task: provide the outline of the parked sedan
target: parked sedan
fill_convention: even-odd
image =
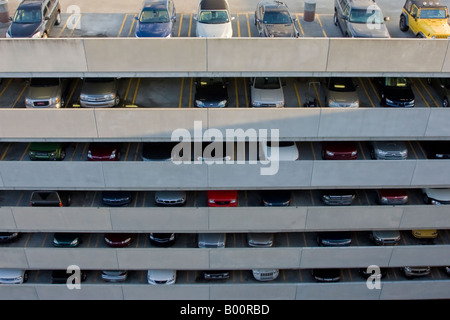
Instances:
[[[0,244],[9,243],[18,240],[21,235],[20,233],[16,232],[0,232]]]
[[[171,285],[175,283],[176,281],[176,270],[154,269],[150,270],[148,270],[147,275],[147,280],[149,284],[156,285]]]
[[[119,161],[121,153],[121,144],[119,143],[95,142],[97,143],[90,143],[87,154],[87,160],[92,161]]]
[[[422,190],[424,203],[429,204],[437,205],[446,204],[450,204],[450,188],[424,188]]]
[[[181,206],[185,204],[186,203],[187,193],[184,191],[159,191],[155,192],[155,202],[157,205],[166,206]]]
[[[54,234],[53,243],[54,247],[77,247],[81,243],[81,239],[78,233],[71,233],[59,232]]]
[[[176,21],[176,12],[173,0],[145,0],[142,8],[139,14],[136,18],[137,22],[136,27],[135,36],[139,38],[148,37],[162,37],[167,38],[172,36],[173,30],[173,26]]]
[[[347,141],[338,141],[334,142],[331,141],[327,142],[322,142],[322,159],[327,160],[353,160],[357,159],[358,155],[358,151],[355,143]]]
[[[119,247],[127,247],[133,242],[134,238],[133,234],[127,233],[106,233],[104,236],[104,240],[106,244],[110,247],[118,248]]]
[[[65,159],[66,153],[65,149],[67,145],[66,143],[58,142],[34,142],[29,145],[28,154],[30,160],[50,160],[61,161]]]
[[[371,158],[379,160],[403,160],[407,159],[408,155],[408,148],[405,142],[399,141],[371,141],[370,146]]]
[[[107,206],[117,207],[120,206],[125,206],[131,203],[132,196],[131,192],[127,191],[103,191],[102,194],[102,203]]]
[[[106,282],[122,282],[126,280],[128,276],[128,271],[124,270],[102,270],[101,275],[102,280],[103,280]]]
[[[319,245],[324,246],[350,246],[352,241],[351,238],[351,232],[343,231],[331,231],[329,232],[319,232],[317,235],[317,241]]]
[[[170,161],[175,159],[172,153],[175,147],[179,142],[144,142],[142,145],[142,161]],[[182,155],[179,156],[182,157]]]
[[[228,81],[224,78],[219,77],[213,78],[202,77],[204,78],[197,78],[195,81],[195,97],[194,95],[195,106],[201,108],[220,108],[227,107],[229,99],[228,94]]]
[[[356,86],[353,82],[351,78],[341,77],[332,77],[327,79],[324,87],[325,95],[325,100],[328,107],[338,107],[359,108],[359,97],[356,90]]]
[[[266,191],[262,191],[262,204],[267,207],[289,206],[291,201],[291,191],[287,190],[264,190]]]
[[[175,242],[176,238],[176,234],[174,233],[150,233],[149,238],[151,243],[154,245],[162,247],[167,247],[172,246]]]
[[[238,199],[237,200],[238,194],[236,190],[210,190],[208,191],[207,192],[207,201],[208,207],[236,207]]]
[[[352,204],[356,196],[356,195],[355,191],[351,190],[341,189],[334,189],[330,190],[324,190],[322,193],[321,200],[322,200],[324,204],[334,206],[347,206]]]
[[[407,191],[402,189],[380,189],[376,191],[377,193],[377,201],[379,204],[388,205],[402,205],[408,203],[409,199]]]
[[[414,107],[415,103],[415,96],[412,90],[411,85],[408,79],[403,77],[388,77],[384,78],[379,78],[375,80],[381,100],[380,101],[381,106],[388,107],[403,107],[405,108]]]
[[[254,22],[260,36],[269,37],[299,37],[299,33],[295,24],[296,20],[291,14],[287,4],[281,1],[265,1],[267,0],[258,2],[255,12]]]
[[[201,248],[224,248],[226,243],[226,233],[199,233],[198,236],[198,247]]]
[[[233,32],[231,21],[235,19],[231,15],[229,5],[227,0],[200,0],[197,8],[197,12],[194,16],[194,20],[196,21],[196,37],[232,38]]]
[[[406,266],[408,267],[403,267],[402,269],[405,275],[405,277],[410,278],[427,276],[428,275],[431,273],[431,268],[428,266],[423,266],[418,267],[414,266],[415,267]]]
[[[449,107],[450,87],[450,78],[428,78],[428,82],[435,90],[438,95],[439,99],[441,99],[442,106],[445,108]]]
[[[297,144],[293,141],[281,141],[277,142],[267,141],[261,141],[260,144],[259,156],[259,160],[268,161],[294,161],[299,160],[299,152]]]
[[[247,242],[250,247],[272,247],[274,242],[274,234],[272,233],[248,233],[247,236]]]
[[[312,271],[312,275],[314,279],[320,282],[336,282],[340,280],[341,279],[341,275],[340,269],[313,269]]]
[[[27,270],[19,269],[0,269],[0,284],[21,284],[27,281],[28,275],[26,271]]]
[[[423,141],[425,142],[421,142],[421,146],[422,146],[425,152],[428,159],[450,159],[450,141],[433,141],[429,142],[427,141]]]

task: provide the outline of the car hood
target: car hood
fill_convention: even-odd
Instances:
[[[0,269],[0,278],[16,278],[20,276],[23,276],[24,272],[24,270],[20,269]]]
[[[298,160],[299,156],[299,152],[297,147],[298,146],[294,145],[293,146],[283,147],[278,147],[278,159],[280,161],[293,161]],[[273,160],[278,160],[274,158],[276,154],[277,154],[275,150],[272,155],[272,151],[273,147],[266,147],[266,154],[268,159]]]
[[[432,198],[438,200],[446,201],[450,201],[450,188],[426,188],[428,189],[423,189],[424,193],[426,193],[429,198]]]
[[[329,151],[336,152],[350,152],[357,151],[357,149],[354,143],[353,142],[349,142],[343,141],[342,142],[328,143],[323,143],[324,149]]]
[[[447,19],[422,19],[420,23],[421,27],[424,32],[426,36],[441,35],[445,36],[446,39],[450,34],[450,26],[448,23]]]
[[[209,191],[208,193],[208,197],[209,199],[213,199],[217,201],[221,201],[236,200],[237,198],[237,191],[231,190],[225,190],[221,191]]]
[[[296,35],[295,30],[292,24],[265,24],[264,27],[265,33],[267,37],[295,37]]]
[[[403,142],[399,142],[389,141],[381,142],[377,141],[379,142],[374,143],[374,146],[379,149],[385,151],[396,152],[400,152],[407,151],[407,148],[405,143]]]
[[[162,270],[149,270],[148,273],[148,278],[149,278],[156,281],[163,281],[173,279],[175,276],[175,271],[173,270],[164,270],[160,269]]]
[[[62,146],[62,144],[57,142],[49,142],[47,143],[32,143],[30,146],[29,150],[36,151],[48,152],[57,150],[58,148]]]
[[[172,22],[158,23],[141,23],[139,22],[136,29],[136,36],[141,37],[167,37],[171,34],[172,30]]]
[[[349,27],[352,32],[352,34],[356,34],[357,36],[355,37],[370,38],[390,38],[390,37],[389,33],[385,24],[380,24],[378,28],[369,29],[368,25],[364,23],[349,23]]]
[[[23,37],[27,38],[30,37],[36,33],[40,27],[41,23],[37,22],[39,23],[28,23],[24,24],[20,23],[12,23],[9,30],[10,35],[15,38]]]
[[[157,191],[155,194],[155,198],[167,200],[174,200],[185,199],[186,197],[186,192],[184,191]]]
[[[263,102],[279,102],[283,101],[284,94],[282,89],[258,89],[254,88],[252,92],[252,98],[254,101]]]
[[[206,37],[227,38],[231,38],[232,36],[232,27],[231,22],[227,22],[229,23],[219,24],[213,24],[197,23],[196,27],[196,31],[197,37]]]
[[[105,143],[106,144],[98,144],[90,145],[89,148],[90,152],[91,150],[92,155],[99,156],[107,156],[111,155],[114,150],[116,150],[116,152],[120,149],[118,145]]]
[[[30,99],[48,99],[50,98],[59,96],[59,86],[52,86],[34,87],[30,86],[28,89],[28,92],[26,97]]]
[[[111,93],[115,93],[115,84],[114,80],[109,82],[85,82],[82,87],[81,93],[83,94],[92,95],[103,95]]]
[[[383,91],[385,97],[391,100],[398,101],[410,101],[414,100],[414,94],[411,88],[409,87],[394,87],[386,86]]]
[[[257,243],[268,243],[272,241],[273,241],[274,235],[273,233],[250,233],[246,236],[248,236],[248,239],[253,241]]]
[[[348,92],[342,92],[327,90],[328,94],[328,99],[330,99],[338,103],[344,103],[349,104],[357,101],[358,99],[358,95],[356,91]]]
[[[400,236],[400,232],[395,230],[376,230],[372,232],[374,233],[373,234],[379,237],[384,238],[399,238]]]
[[[203,100],[214,101],[220,101],[227,100],[228,98],[227,88],[223,86],[216,85],[213,85],[209,86],[201,86],[197,87],[196,91],[196,95],[195,99],[198,100],[205,101]]]

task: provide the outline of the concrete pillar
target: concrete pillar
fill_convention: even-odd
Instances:
[[[7,23],[10,21],[9,18],[8,0],[0,0],[0,23]]]
[[[315,17],[316,5],[316,0],[305,0],[304,11],[304,15],[303,17],[304,21],[310,22],[314,21]]]

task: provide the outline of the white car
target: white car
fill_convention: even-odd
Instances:
[[[279,77],[256,77],[251,79],[249,83],[250,85],[251,107],[266,107],[281,108],[285,106],[285,101],[283,87],[283,83]]]
[[[156,285],[170,285],[175,283],[176,281],[176,270],[154,269],[150,270],[148,270],[147,279],[149,284]]]
[[[299,151],[297,145],[294,141],[278,141],[278,150],[274,150],[277,146],[273,142],[269,141],[262,141],[260,144],[259,160],[266,161],[295,161],[299,159]]]
[[[269,281],[274,280],[278,277],[279,273],[279,270],[277,269],[253,269],[252,272],[253,275],[256,280],[261,281]]]
[[[0,269],[0,284],[20,284],[26,281],[27,279],[27,274],[25,270],[19,269]]]
[[[231,38],[233,34],[231,21],[235,19],[231,16],[228,1],[226,0],[200,0],[198,6],[197,14],[193,17],[196,21],[196,37],[203,37],[226,38]]]
[[[428,204],[440,205],[441,204],[450,204],[450,188],[424,188],[422,190],[424,202]]]

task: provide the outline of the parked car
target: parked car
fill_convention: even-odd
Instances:
[[[381,38],[389,38],[390,36],[384,21],[389,19],[384,17],[381,10],[374,0],[335,0],[334,11],[334,24],[339,27],[345,37]]]
[[[386,205],[401,205],[406,204],[409,202],[409,198],[408,193],[406,190],[402,189],[379,189],[376,191],[377,195],[377,201],[379,204]]]
[[[289,206],[291,201],[291,191],[287,190],[263,190],[261,196],[262,200],[262,204],[267,207]]]
[[[380,101],[381,106],[388,107],[402,107],[407,108],[414,107],[415,103],[415,96],[410,83],[408,79],[404,77],[387,77],[383,78],[379,78],[375,79],[375,83],[381,100]]]
[[[224,78],[220,77],[205,77],[201,78],[196,78],[195,83],[195,93],[194,98],[195,106],[201,108],[223,108],[228,106],[229,97],[228,94],[228,80]]]
[[[104,240],[106,244],[110,247],[116,248],[123,247],[128,247],[132,243],[134,239],[134,235],[130,233],[106,233],[104,236]]]
[[[414,229],[413,231],[412,229],[412,234],[415,238],[429,240],[433,240],[437,238],[439,233],[438,230],[434,229]]]
[[[136,22],[135,36],[139,38],[150,37],[159,37],[168,38],[173,36],[173,27],[176,20],[176,10],[173,0],[145,0],[142,8],[138,16],[136,16],[137,24]]]
[[[351,232],[343,231],[331,231],[329,232],[319,232],[317,235],[317,241],[319,245],[324,246],[350,246],[352,241],[351,238]]]
[[[247,233],[247,242],[250,247],[272,247],[274,242],[274,234],[272,233],[267,233],[263,232],[257,233],[258,232]]]
[[[405,275],[405,277],[410,278],[427,276],[428,275],[431,273],[431,269],[429,266],[419,267],[414,267],[406,266],[408,267],[403,267],[402,269]]]
[[[321,199],[323,203],[327,205],[338,206],[346,206],[351,205],[356,197],[356,194],[354,190],[340,189],[329,189],[331,190],[326,190],[322,191],[322,194]]]
[[[450,188],[424,188],[423,190],[422,188],[423,199],[424,203],[429,204],[437,205],[446,204],[450,204]]]
[[[277,142],[267,141],[261,141],[260,144],[259,156],[259,160],[266,161],[294,161],[299,160],[299,151],[296,142],[292,141],[281,141]]]
[[[208,207],[235,207],[237,206],[238,198],[238,192],[235,190],[210,190],[208,191],[207,192],[207,201]]]
[[[271,281],[276,279],[279,275],[279,270],[277,269],[253,269],[252,272],[254,278],[259,281]]]
[[[267,37],[299,37],[300,34],[295,24],[297,20],[292,15],[286,3],[279,1],[269,1],[266,0],[258,2],[255,12],[254,22],[260,36]]]
[[[34,77],[29,81],[29,85],[24,99],[26,108],[61,108],[65,106],[65,98],[68,81],[63,79],[57,78],[40,78]]]
[[[99,142],[95,142],[89,144],[87,155],[87,161],[120,161],[121,149],[122,145],[119,143]]]
[[[370,146],[371,158],[379,160],[403,160],[407,159],[408,155],[408,148],[405,142],[401,141],[371,141]]]
[[[101,273],[101,277],[103,281],[108,282],[122,282],[126,280],[128,276],[128,271],[126,270],[102,270]]]
[[[72,276],[72,273],[68,272],[65,270],[53,270],[51,273],[51,283],[56,284],[67,284],[68,278]],[[81,282],[85,281],[87,278],[87,272],[83,270],[80,270],[80,279],[77,279]]]
[[[142,145],[142,157],[143,161],[169,161],[174,160],[177,156],[171,153],[179,142],[144,142]],[[181,158],[184,155],[180,155]]]
[[[439,1],[406,0],[400,16],[399,27],[401,31],[406,32],[410,30],[413,35],[417,37],[424,38],[448,39],[450,36],[450,27],[447,20],[448,18],[448,8]]]
[[[198,247],[201,248],[224,248],[226,243],[226,233],[199,233],[198,236]]]
[[[329,269],[312,269],[312,275],[314,279],[320,282],[335,282],[340,281],[341,277],[341,273],[340,269],[337,269],[331,268]]]
[[[62,142],[32,142],[28,150],[28,155],[31,160],[42,160],[61,161],[65,159],[66,153],[66,148],[67,144]]]
[[[187,193],[184,191],[157,191],[154,196],[155,202],[157,205],[166,206],[181,206],[185,204],[186,202],[187,197]]]
[[[53,244],[53,246],[58,247],[77,247],[79,246],[81,242],[81,238],[79,234],[75,233],[61,232],[56,232],[58,233],[54,233]]]
[[[21,235],[20,233],[16,232],[0,232],[0,244],[3,244],[13,242],[17,240],[18,240]]]
[[[120,105],[120,96],[118,90],[118,83],[117,79],[113,78],[85,78],[83,81],[79,98],[81,107],[114,107]]]
[[[450,142],[448,141],[422,141],[421,145],[425,152],[428,159],[450,159]]]
[[[27,281],[28,277],[26,270],[20,269],[0,269],[0,284],[21,284]]]
[[[250,92],[250,99],[251,107],[268,107],[281,108],[285,106],[285,100],[283,88],[284,85],[279,77],[254,77],[249,80]]]
[[[49,191],[45,190],[43,191],[32,191],[30,198],[30,206],[38,207],[36,206],[45,207],[62,207],[69,206],[72,200],[70,192],[64,191]]]
[[[442,107],[446,108],[449,107],[450,87],[450,78],[428,78],[427,80],[428,84],[432,86],[438,95],[439,99],[441,99],[441,101]]]
[[[227,270],[204,270],[203,272],[202,270],[203,279],[206,280],[225,280],[229,278],[230,274],[231,273]]]
[[[132,196],[131,192],[127,191],[102,191],[102,203],[107,206],[116,207],[121,206],[125,206],[131,203],[132,197]]]
[[[200,0],[197,8],[197,12],[194,16],[194,20],[196,21],[196,37],[203,37],[230,38],[233,36],[233,32],[231,22],[235,18],[231,16],[229,5],[227,0]]]
[[[150,270],[148,270],[147,275],[147,280],[149,284],[156,285],[171,285],[175,283],[176,281],[176,270],[154,269]]]
[[[330,77],[325,80],[324,90],[325,94],[325,100],[328,107],[359,108],[359,97],[357,91],[357,86],[353,82],[352,78],[344,77]]]
[[[381,246],[388,245],[396,245],[400,242],[401,236],[399,231],[393,230],[374,230],[369,233],[369,238],[376,244]]]
[[[151,243],[154,245],[162,247],[167,247],[171,246],[175,243],[176,239],[176,234],[174,233],[150,233],[149,238]]]
[[[348,141],[328,141],[326,142],[322,142],[322,159],[327,160],[353,160],[357,159],[358,155],[358,151],[356,145],[356,143]]]
[[[11,17],[11,23],[6,33],[6,38],[47,38],[52,30],[54,25],[59,25],[61,22],[61,8],[59,0],[22,0],[19,4],[15,12],[14,17]]]

